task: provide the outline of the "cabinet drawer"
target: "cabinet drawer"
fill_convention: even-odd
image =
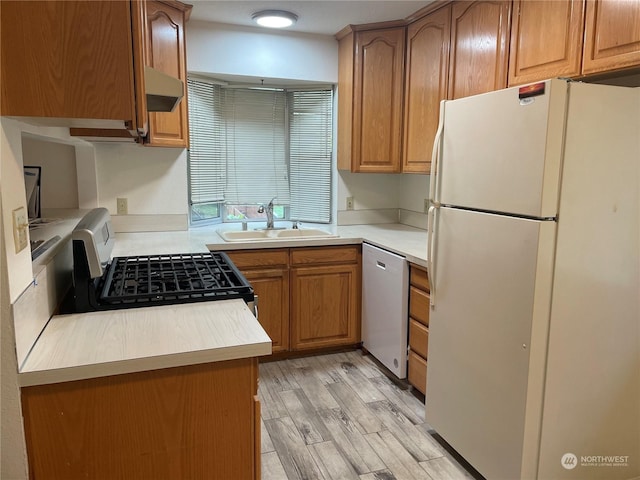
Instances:
[[[410,348],[425,359],[427,358],[428,350],[428,337],[429,333],[428,328],[424,325],[411,318],[409,325],[409,340]]]
[[[427,326],[429,325],[429,305],[430,301],[429,294],[412,286],[410,288],[410,293],[409,312],[411,317]]]
[[[412,351],[410,351],[408,361],[408,382],[422,393],[426,395],[427,373],[427,363],[423,358]]]
[[[291,264],[295,266],[299,265],[318,264],[334,264],[357,263],[360,255],[360,246],[349,246],[347,247],[296,248],[291,250]]]
[[[424,268],[411,264],[410,275],[410,284],[416,287],[421,290],[428,292],[430,291],[427,272]]]
[[[288,249],[275,249],[273,250],[265,249],[259,250],[247,250],[229,251],[225,252],[236,266],[241,270],[245,270],[263,267],[284,266],[284,267],[288,266]]]

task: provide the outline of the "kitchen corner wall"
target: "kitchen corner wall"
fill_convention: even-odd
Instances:
[[[337,200],[337,221],[338,225],[361,224],[402,223],[419,228],[426,229],[426,215],[424,211],[424,199],[428,198],[429,188],[429,176],[412,174],[380,174],[352,173],[345,171],[338,171]],[[353,210],[347,210],[346,201],[348,197],[352,197],[354,201]]]
[[[187,154],[184,148],[163,148],[145,147],[137,145],[102,143],[94,145],[95,153],[98,205],[110,209],[115,231],[131,231],[184,230],[188,228]],[[128,215],[117,215],[117,198],[126,198],[128,205]]]

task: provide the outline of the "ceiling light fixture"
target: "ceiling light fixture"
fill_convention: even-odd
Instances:
[[[260,26],[271,28],[285,28],[291,26],[296,23],[298,16],[290,12],[281,10],[265,10],[257,12],[252,15],[252,19]]]

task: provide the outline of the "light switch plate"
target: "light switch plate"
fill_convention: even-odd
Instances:
[[[28,228],[28,223],[26,211],[24,207],[20,207],[12,211],[13,221],[13,232],[15,248],[15,253],[18,253],[28,246],[28,242],[27,234]]]

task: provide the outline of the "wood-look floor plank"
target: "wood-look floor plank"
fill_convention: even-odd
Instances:
[[[475,478],[464,470],[455,460],[445,456],[445,457],[436,458],[425,462],[420,462],[421,467],[435,480],[467,480]]]
[[[313,456],[323,475],[326,480],[358,480],[358,475],[353,468],[342,456],[332,441],[314,444],[308,447],[312,456]]]
[[[316,410],[338,408],[339,406],[335,399],[327,388],[327,384],[322,381],[313,371],[314,370],[307,367],[302,367],[294,370],[292,374],[295,379]]]
[[[357,366],[348,359],[343,359],[340,363],[340,368],[338,371],[342,378],[343,382],[348,383],[358,395],[365,403],[380,401],[387,398],[370,382],[368,378],[364,376]]]
[[[371,433],[380,431],[383,427],[383,423],[367,406],[352,388],[351,386],[345,383],[334,383],[326,386],[335,398],[339,405],[357,425],[361,433]]]
[[[289,480],[297,479],[312,480],[324,480],[323,476],[306,446],[293,421],[288,416],[275,419],[269,419],[265,420],[266,427],[271,437],[285,472]]]
[[[261,453],[267,453],[275,451],[275,448],[273,444],[270,436],[268,432],[264,423],[264,419],[261,417]]]
[[[393,473],[386,469],[380,471],[368,473],[369,474],[360,475],[359,479],[362,480],[397,480]]]
[[[271,452],[263,452],[261,455],[261,480],[287,480],[287,475],[276,451]]]
[[[379,377],[384,376],[384,375],[372,359],[370,355],[363,355],[361,351],[356,351],[348,352],[343,354],[345,359],[353,363],[358,367],[365,377],[371,379]]]
[[[280,396],[289,413],[290,416],[307,445],[323,442],[331,439],[332,435],[317,414],[315,409],[305,394],[301,389],[290,391],[280,392]]]
[[[362,356],[360,350],[264,363],[260,365],[260,380],[258,392],[262,406],[262,478],[268,480],[290,480],[305,479],[329,480],[337,475],[362,480],[445,480],[474,478],[450,454],[433,439],[433,430],[424,420],[424,405],[409,390],[404,390],[389,379],[369,356]],[[380,429],[374,433],[362,433],[368,430]]]
[[[343,410],[339,409],[334,410],[325,410],[318,412],[323,421],[332,435],[334,443],[343,456],[353,467],[356,472],[360,474],[385,469],[385,464],[359,431],[356,425]]]
[[[428,437],[410,421],[389,401],[386,400],[381,402],[375,402],[368,404],[369,408],[381,419],[384,425],[398,440],[409,454],[418,462],[425,461],[444,456],[445,452],[432,438]]]
[[[290,373],[290,367],[288,362],[269,362],[260,364],[260,374],[271,380],[270,382],[270,388],[275,391],[287,391],[296,389],[300,387]]]
[[[425,420],[425,405],[420,401],[408,390],[403,390],[386,377],[378,377],[369,379],[383,395],[391,402],[414,424],[422,424]]]
[[[365,437],[390,470],[398,480],[434,480],[428,474],[403,447],[394,435],[387,430],[365,435]]]
[[[258,386],[258,394],[261,404],[261,415],[263,419],[268,419],[279,418],[288,415],[288,412],[281,399],[277,391],[273,389],[273,383],[268,379],[261,379]]]

